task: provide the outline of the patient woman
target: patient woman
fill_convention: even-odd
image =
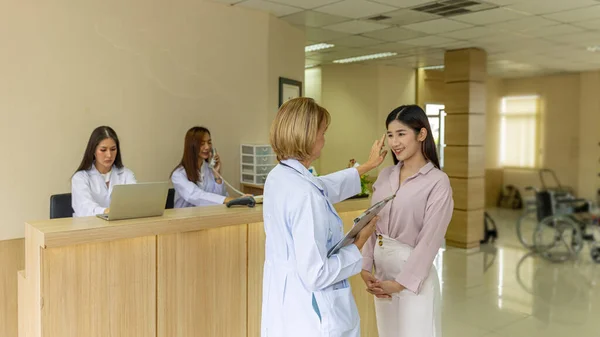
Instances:
[[[370,293],[376,295],[375,304],[379,337],[441,337],[441,298],[439,281],[433,261],[444,240],[445,234],[453,213],[452,191],[448,177],[440,168],[436,147],[428,120],[424,111],[417,104],[397,107],[388,116],[386,122],[388,144],[392,151],[395,165],[382,170],[373,186],[372,204],[395,194],[395,198],[380,211],[375,235],[364,245],[362,275]]]

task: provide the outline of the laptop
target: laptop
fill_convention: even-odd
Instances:
[[[108,214],[99,214],[96,216],[107,221],[158,216],[162,216],[164,212],[168,193],[169,182],[155,182],[151,183],[142,183],[122,185],[114,185],[111,196],[110,211]]]

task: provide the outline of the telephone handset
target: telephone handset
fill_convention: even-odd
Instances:
[[[213,147],[212,150],[212,155],[210,160],[209,165],[210,168],[214,168],[216,164],[215,156],[216,154],[216,148]]]

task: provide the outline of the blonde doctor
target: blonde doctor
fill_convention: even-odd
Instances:
[[[100,126],[94,130],[90,136],[81,163],[72,178],[72,207],[74,211],[73,217],[92,216],[109,212],[112,190],[115,185],[126,184],[135,184],[136,180],[132,171],[123,166],[119,139],[115,131],[110,126]]]
[[[271,126],[270,141],[281,163],[270,172],[265,184],[263,212],[266,237],[266,253],[264,269],[261,337],[304,337],[308,336],[355,337],[360,336],[360,320],[347,278],[361,272],[362,256],[359,250],[373,233],[376,219],[362,230],[353,244],[343,248],[327,259],[327,251],[343,237],[343,223],[332,205],[361,192],[360,176],[381,164],[386,153],[382,153],[383,139],[374,143],[367,163],[357,168],[349,168],[323,177],[314,177],[308,170],[312,161],[318,158],[324,145],[324,135],[330,120],[329,112],[309,98],[295,98],[283,104],[277,114]]]

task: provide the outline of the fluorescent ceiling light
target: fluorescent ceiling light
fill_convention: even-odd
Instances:
[[[307,64],[309,65],[305,65],[305,69],[313,68],[314,67],[318,66],[318,64]]]
[[[305,52],[312,52],[325,49],[331,48],[335,46],[336,45],[324,43],[318,43],[320,44],[308,45],[310,46],[305,46]]]
[[[439,65],[435,66],[429,66],[421,67],[421,69],[426,70],[433,70],[444,69],[444,65]]]
[[[600,45],[596,45],[598,46],[588,46],[587,49],[588,51],[593,52],[600,52]]]
[[[393,52],[383,52],[385,53],[381,53],[366,55],[348,58],[336,60],[332,61],[335,63],[346,63],[357,62],[375,59],[388,57],[397,55],[397,53]]]

